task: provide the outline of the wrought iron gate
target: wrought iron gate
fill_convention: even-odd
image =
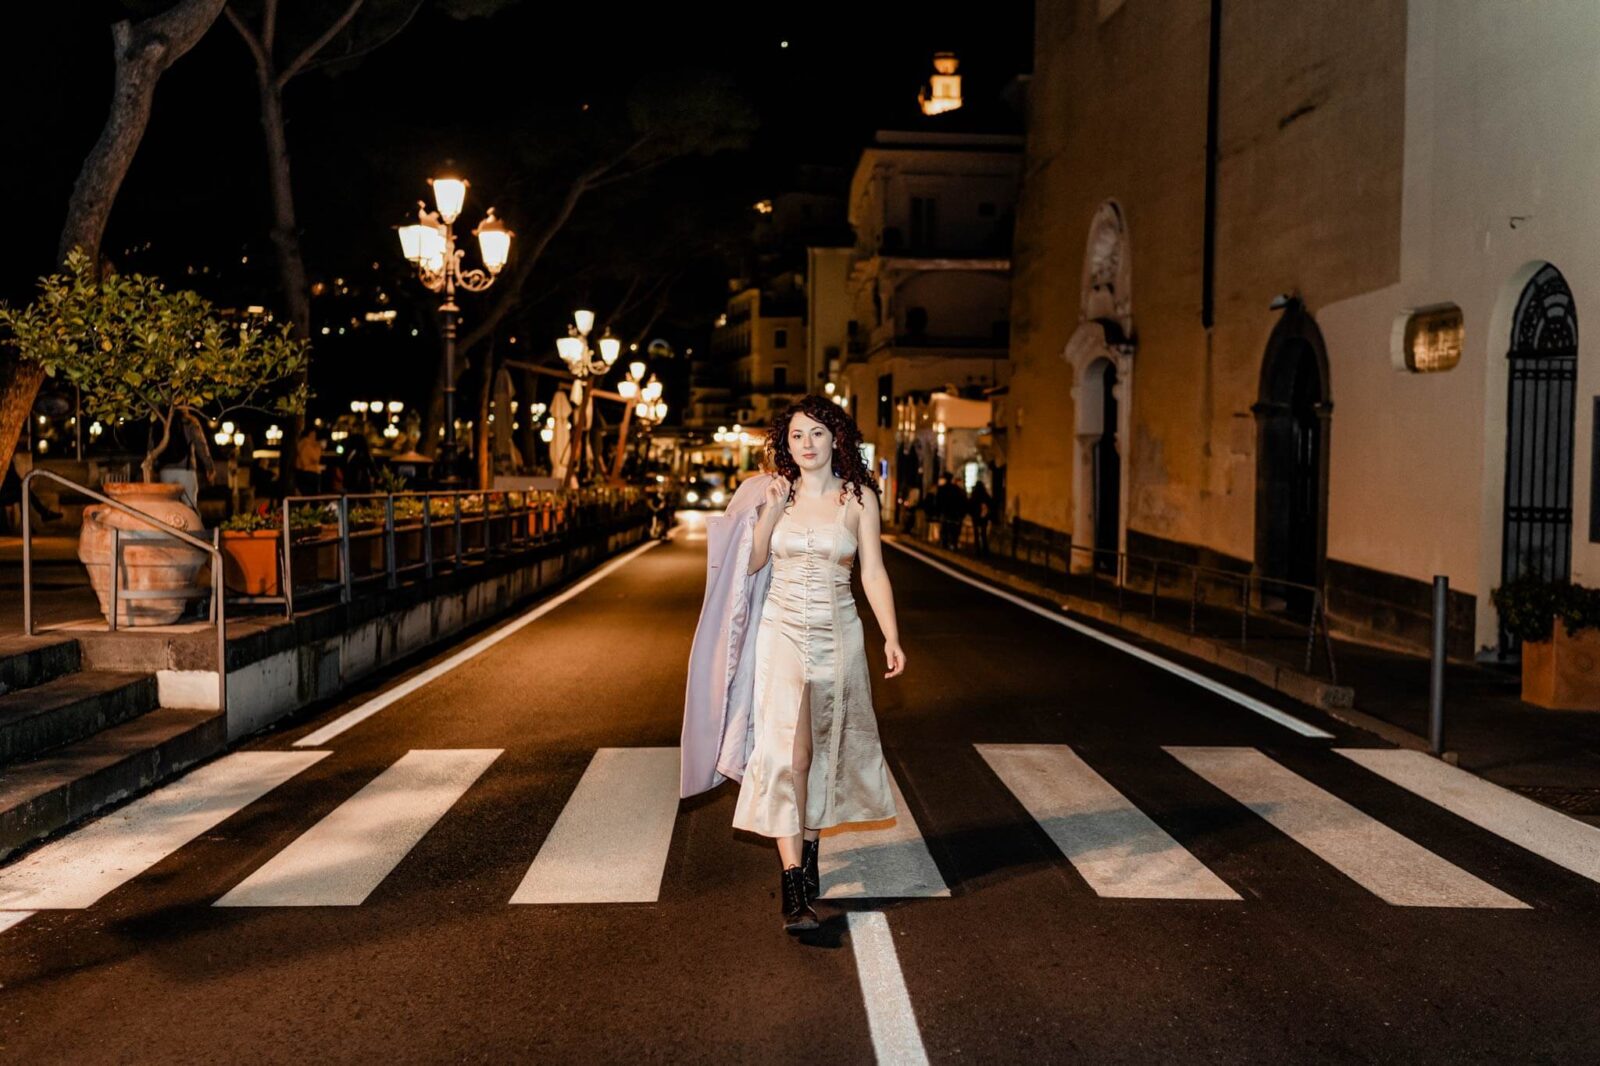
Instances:
[[[1564,580],[1571,575],[1572,493],[1578,324],[1571,292],[1559,270],[1547,263],[1530,281],[1519,298],[1513,324],[1509,362],[1506,469],[1502,564],[1502,582],[1528,574],[1549,580]],[[1516,644],[1502,632],[1502,647],[1510,651]]]

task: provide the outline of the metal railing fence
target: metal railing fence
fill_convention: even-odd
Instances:
[[[464,490],[288,496],[275,508],[279,595],[237,595],[235,602],[283,604],[285,615],[292,617],[299,605],[337,593],[339,602],[350,603],[360,587],[380,582],[390,590],[415,574],[430,579],[442,568],[459,568],[472,562],[548,545],[574,533],[645,511],[642,491],[631,487],[595,487],[569,490]]]
[[[956,549],[972,555],[1003,558],[1052,589],[1115,603],[1119,616],[1136,609],[1159,622],[1165,609],[1169,622],[1173,611],[1186,612],[1185,627],[1190,634],[1198,634],[1203,620],[1221,635],[1223,616],[1237,624],[1227,626],[1240,648],[1249,647],[1254,624],[1256,640],[1293,633],[1304,633],[1303,672],[1312,674],[1319,642],[1328,679],[1337,684],[1337,668],[1327,622],[1325,595],[1320,587],[1283,579],[1119,550],[1090,548],[1071,544],[1069,536],[1054,531],[1026,529],[1017,521],[990,523],[985,554],[980,552],[979,532],[970,518],[965,518],[955,539]],[[928,540],[935,521],[921,510],[899,528],[916,539]]]

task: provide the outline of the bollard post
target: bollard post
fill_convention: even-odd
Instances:
[[[1444,685],[1445,675],[1448,585],[1448,576],[1436,574],[1433,579],[1432,624],[1432,650],[1430,666],[1429,711],[1429,732],[1430,750],[1436,756],[1444,754]]]

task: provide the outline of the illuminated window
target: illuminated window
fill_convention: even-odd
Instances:
[[[1412,309],[1398,314],[1391,332],[1391,363],[1396,370],[1413,373],[1430,373],[1448,371],[1460,362],[1464,340],[1464,325],[1461,309],[1451,302]]]

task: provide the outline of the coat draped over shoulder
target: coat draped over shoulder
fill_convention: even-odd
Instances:
[[[764,508],[769,475],[761,474],[742,481],[723,514],[707,518],[707,578],[704,598],[690,653],[680,748],[680,796],[685,798],[712,789],[726,779],[741,780],[754,744],[753,721],[755,638],[772,571],[770,566],[748,574],[756,525]]]

